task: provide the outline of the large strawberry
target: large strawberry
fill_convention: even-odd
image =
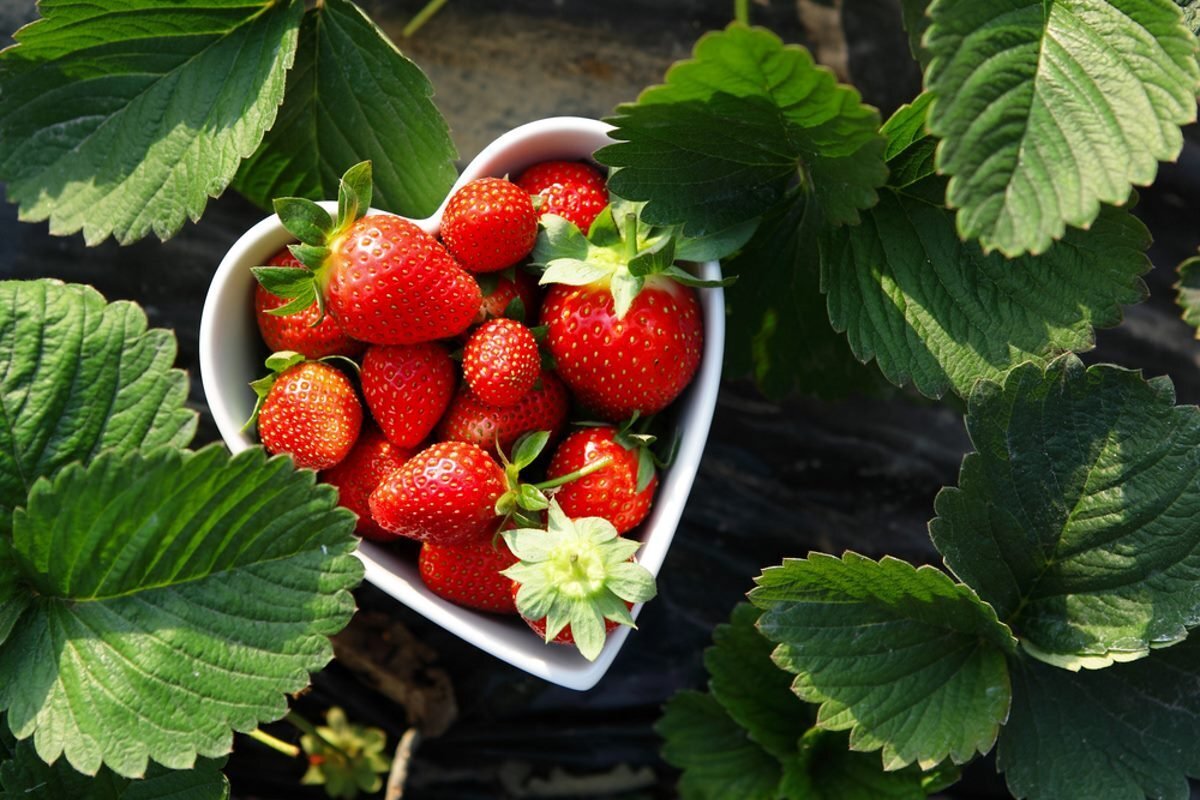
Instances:
[[[322,473],[321,480],[337,487],[339,494],[339,504],[358,515],[356,531],[363,537],[378,541],[393,541],[397,536],[386,531],[371,519],[369,505],[369,496],[389,474],[402,466],[412,454],[411,450],[398,447],[390,442],[376,426],[367,424],[363,428],[356,444],[347,456],[339,463]]]
[[[534,386],[541,372],[541,357],[534,334],[519,322],[505,318],[491,320],[474,330],[464,346],[462,364],[465,381],[480,400],[495,406],[510,406],[515,404]]]
[[[694,290],[665,277],[650,275],[623,314],[619,313],[609,285],[599,283],[581,286],[554,284],[548,291],[541,310],[541,324],[547,326],[546,347],[556,364],[559,374],[582,405],[611,421],[623,420],[638,412],[649,416],[666,408],[692,380],[700,363],[703,343],[702,313]]]
[[[548,431],[552,442],[557,440],[565,428],[569,409],[569,395],[563,383],[550,371],[543,370],[536,385],[514,405],[503,407],[492,406],[478,399],[465,384],[460,387],[435,431],[437,440],[470,442],[494,455],[498,455],[497,446],[507,454],[521,436],[534,431]]]
[[[422,544],[418,560],[418,571],[425,585],[438,596],[460,605],[496,613],[516,614],[516,607],[511,586],[513,581],[500,573],[517,561],[501,538],[495,538],[459,545],[441,545],[428,541]]]
[[[583,232],[587,232],[595,219],[609,203],[604,175],[589,163],[572,161],[548,161],[539,163],[525,170],[515,181],[518,186],[541,199],[538,211],[540,215],[553,214],[571,221]]]
[[[457,380],[455,366],[447,350],[439,343],[428,342],[410,345],[371,346],[363,357],[361,375],[364,398],[373,416],[388,439],[399,447],[412,449],[421,444],[436,426],[453,397]]]
[[[501,178],[485,177],[467,183],[452,195],[444,210],[441,227],[441,236],[448,249],[465,268],[473,272],[491,272],[515,265],[531,252],[537,236],[537,216],[529,194],[509,181]]]
[[[589,464],[606,457],[612,459],[607,467],[561,487],[554,495],[564,512],[571,517],[602,517],[612,523],[620,534],[624,534],[640,523],[647,515],[658,484],[653,458],[647,446],[653,438],[611,426],[586,427],[566,437],[555,450],[547,469],[547,478],[551,479],[578,471]]]
[[[411,457],[402,467],[389,475],[369,497],[371,516],[382,528],[396,535],[443,545],[459,545],[486,539],[495,529],[498,522],[495,505],[507,488],[505,472],[493,458],[474,445],[460,442],[445,442],[432,445]]]
[[[700,281],[675,264],[675,238],[671,232],[638,227],[636,206],[615,203],[596,219],[587,238],[568,222],[556,216],[546,217],[532,261],[545,267],[541,284],[552,284],[542,304],[540,322],[548,329],[544,343],[561,377],[581,403],[609,421],[627,420],[637,412],[646,417],[662,410],[680,394],[697,372],[702,352],[703,338],[701,307],[692,286],[723,285],[729,281]]]
[[[376,344],[409,344],[451,337],[465,330],[478,313],[482,294],[476,281],[461,268],[438,241],[408,220],[390,214],[360,215],[370,204],[371,186],[370,162],[363,162],[347,171],[340,184],[337,220],[314,203],[301,198],[281,198],[274,203],[282,224],[302,242],[290,249],[308,269],[304,272],[276,267],[256,267],[253,271],[260,283],[277,296],[290,298],[289,311],[299,311],[316,302],[331,313],[352,338]]]
[[[353,385],[344,373],[327,363],[307,360],[299,353],[274,353],[266,362],[272,374],[251,384],[260,398],[250,422],[256,421],[260,440],[269,453],[290,453],[297,467],[321,470],[334,466],[346,457],[358,438],[363,418],[361,404]]]
[[[399,469],[387,476],[369,499],[371,513],[376,522],[391,533],[425,542],[458,546],[483,540],[509,522],[532,524],[537,522],[549,503],[544,490],[555,488],[599,470],[608,464],[607,459],[588,464],[579,471],[537,484],[522,484],[518,474],[535,461],[548,441],[548,434],[543,431],[524,437],[515,445],[512,460],[501,455],[502,467],[478,446],[462,442],[439,442],[414,455]]]
[[[295,313],[277,314],[277,310],[287,305],[290,301],[270,293],[260,284],[255,285],[255,313],[258,326],[264,341],[272,352],[285,351],[297,351],[311,360],[330,355],[343,355],[356,358],[366,345],[351,338],[331,315],[322,315],[317,303],[312,303],[305,309]],[[280,251],[267,262],[268,266],[295,269],[305,268],[287,248]]]
[[[570,640],[588,660],[595,660],[602,649],[611,625],[623,624],[635,627],[630,611],[631,604],[649,601],[655,594],[654,578],[649,571],[631,560],[641,543],[621,537],[607,520],[592,517],[573,520],[551,499],[546,529],[526,528],[504,532],[502,536],[519,563],[503,571],[513,582],[518,613],[549,642],[568,642],[568,637],[562,634],[569,629]]]

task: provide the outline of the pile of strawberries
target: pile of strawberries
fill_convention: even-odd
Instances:
[[[636,207],[609,199],[603,174],[587,163],[554,161],[534,165],[514,180],[486,177],[467,183],[448,200],[438,239],[397,215],[363,213],[371,203],[370,163],[353,166],[342,179],[336,219],[312,202],[291,197],[275,201],[282,224],[298,239],[256,272],[255,312],[269,350],[269,375],[252,384],[260,399],[255,414],[261,443],[272,453],[289,453],[297,466],[321,471],[321,479],[338,487],[341,504],[357,514],[360,535],[380,542],[406,538],[421,542],[418,571],[432,592],[459,604],[496,613],[518,613],[549,642],[573,643],[594,659],[609,629],[632,622],[628,608],[654,595],[653,577],[631,559],[639,543],[621,537],[645,519],[658,484],[647,424],[688,386],[699,366],[703,337],[699,302],[670,255],[670,242],[639,240]]]

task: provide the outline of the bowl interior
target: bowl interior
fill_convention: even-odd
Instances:
[[[200,329],[200,362],[202,386],[220,434],[232,452],[256,445],[254,436],[240,429],[253,410],[254,396],[247,384],[261,375],[266,351],[259,337],[253,311],[254,280],[249,268],[262,264],[293,239],[273,215],[256,224],[232,246],[217,269],[205,301]],[[597,660],[590,663],[572,648],[543,644],[520,620],[474,611],[449,603],[426,589],[418,574],[415,559],[396,547],[363,541],[358,552],[366,568],[366,579],[408,606],[494,656],[556,684],[579,690],[590,688],[604,675],[631,630],[624,626],[613,632]],[[723,352],[724,302],[721,288],[700,291],[705,327],[704,353],[697,376],[676,404],[676,419],[682,435],[676,459],[663,476],[650,515],[634,534],[644,542],[637,559],[653,573],[658,573],[676,529],[701,458],[716,401]],[[609,142],[606,123],[584,118],[558,117],[530,123],[508,132],[484,149],[464,170],[454,188],[478,177],[512,175],[539,161],[553,159],[584,159]],[[430,234],[437,231],[445,202],[432,217],[414,221]],[[719,278],[719,264],[710,261],[696,266],[703,278]],[[327,200],[320,205],[333,211],[337,204]]]

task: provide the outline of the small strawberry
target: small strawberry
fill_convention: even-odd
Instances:
[[[500,450],[507,453],[521,436],[534,431],[544,430],[550,432],[550,441],[557,441],[566,426],[570,401],[565,385],[551,372],[543,370],[537,384],[514,405],[506,407],[491,406],[477,398],[466,384],[460,387],[435,431],[436,440],[470,442],[496,456],[497,442]]]
[[[647,417],[666,408],[692,380],[701,360],[703,337],[701,309],[694,290],[665,277],[649,276],[623,315],[618,313],[610,288],[602,284],[579,286],[556,284],[549,289],[541,310],[541,324],[547,326],[545,345],[560,375],[581,404],[608,420],[624,420],[638,412]]]
[[[457,378],[455,366],[447,350],[440,344],[428,342],[419,344],[369,347],[363,358],[361,372],[363,394],[371,413],[388,439],[398,447],[412,449],[421,444],[438,423],[453,397]]]
[[[362,408],[352,383],[341,371],[323,361],[309,361],[296,352],[275,353],[266,360],[272,374],[251,384],[261,399],[250,422],[257,420],[259,439],[271,454],[290,453],[297,467],[321,470],[334,466],[346,457],[357,440],[362,422]]]
[[[322,473],[321,480],[337,487],[339,494],[339,504],[358,515],[357,532],[365,538],[377,541],[389,541],[397,538],[379,526],[371,517],[368,498],[385,477],[405,463],[412,453],[391,443],[375,425],[365,425],[356,444],[347,456],[339,463]]]
[[[510,275],[506,272],[481,273],[476,276],[482,291],[482,299],[479,313],[473,321],[478,325],[490,319],[508,317],[525,323],[535,319],[540,305],[540,291],[535,278],[523,270],[515,269]]]
[[[631,604],[649,601],[656,593],[653,577],[649,571],[631,560],[641,543],[618,536],[612,524],[602,518],[588,517],[571,520],[553,499],[548,506],[548,524],[545,529],[525,528],[505,532],[501,535],[519,562],[502,573],[513,580],[518,613],[550,643],[569,628],[572,641],[588,660],[595,660],[604,646],[610,623],[635,626],[630,612]]]
[[[530,253],[537,237],[537,216],[529,194],[509,181],[499,178],[485,177],[467,183],[454,193],[447,204],[442,218],[441,237],[447,248],[465,269],[475,272],[491,272],[514,265]]]
[[[541,196],[542,202],[538,209],[539,214],[554,214],[569,220],[586,233],[595,219],[608,204],[608,195],[604,175],[590,164],[583,162],[559,161],[549,161],[537,164],[529,168],[516,179],[515,183],[530,194]]]
[[[419,573],[426,586],[437,595],[459,605],[502,614],[516,614],[516,606],[511,588],[512,580],[502,575],[501,571],[517,562],[502,539],[496,538],[456,546],[436,544],[428,541],[422,544],[418,560]]]
[[[485,403],[496,406],[511,406],[518,402],[535,385],[541,371],[541,358],[536,339],[530,330],[515,320],[501,318],[488,321],[474,331],[464,346],[462,366],[465,380],[474,394]]]
[[[566,514],[571,517],[601,517],[612,523],[620,534],[624,534],[640,523],[648,512],[658,484],[653,459],[647,446],[653,438],[609,426],[584,428],[566,437],[555,451],[547,469],[547,478],[551,479],[580,470],[587,465],[605,457],[612,458],[607,467],[560,487],[554,496]]]
[[[460,442],[435,443],[416,454],[384,480],[369,498],[370,515],[382,528],[396,535],[443,545],[459,545],[485,540],[497,525],[496,503],[507,489],[505,470],[485,452],[474,445]]]
[[[406,219],[389,214],[359,215],[369,206],[371,193],[370,162],[363,162],[347,171],[340,184],[337,220],[314,203],[301,198],[280,198],[274,204],[282,224],[302,242],[290,249],[307,268],[304,272],[276,267],[257,267],[252,270],[259,282],[276,295],[290,299],[289,311],[300,311],[314,302],[334,316],[352,338],[376,344],[409,344],[451,337],[465,330],[477,314],[481,299],[479,287],[437,240]]]
[[[296,313],[281,315],[272,312],[287,305],[289,301],[270,293],[260,284],[255,285],[255,316],[262,338],[272,352],[294,351],[314,360],[330,355],[359,356],[366,345],[349,337],[332,316],[322,316],[319,306],[314,302],[305,309]],[[298,259],[286,247],[266,262],[271,267],[305,269]]]

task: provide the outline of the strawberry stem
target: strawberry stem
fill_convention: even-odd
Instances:
[[[613,460],[611,456],[606,456],[588,464],[576,471],[539,483],[532,485],[536,488],[543,491],[547,489],[555,488],[579,479],[595,472],[609,465]]]
[[[637,239],[637,213],[631,212],[626,215],[625,222],[625,258],[627,263],[635,258],[638,254]]]
[[[258,728],[246,733],[249,737],[285,755],[295,758],[299,758],[302,753],[300,748],[275,737]]]

